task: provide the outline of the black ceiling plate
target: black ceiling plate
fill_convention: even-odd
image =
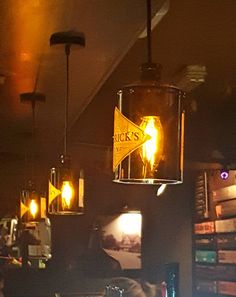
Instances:
[[[46,101],[46,97],[43,93],[37,92],[26,92],[28,93],[24,93],[20,94],[20,98],[21,102],[44,102]]]
[[[85,37],[84,33],[75,31],[68,31],[64,32],[57,32],[52,34],[50,38],[50,46],[56,45],[60,45],[60,44],[64,45],[68,44],[69,45],[78,45],[82,47],[86,46],[85,45]]]

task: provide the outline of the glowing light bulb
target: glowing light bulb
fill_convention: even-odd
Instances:
[[[70,181],[63,181],[61,193],[62,199],[62,205],[63,209],[66,208],[70,208],[72,197],[73,199],[74,192],[73,187]]]
[[[163,141],[164,135],[162,126],[160,120],[160,118],[156,116],[146,116],[142,118],[142,122],[140,126],[144,131],[144,132],[150,136],[152,137],[144,143],[141,148],[141,155],[144,165],[149,165],[150,169],[152,170],[157,167],[162,157],[163,153]]]
[[[32,199],[30,202],[29,208],[30,212],[33,217],[34,219],[38,211],[38,207],[37,203],[35,199]]]
[[[140,213],[129,213],[125,214],[122,214],[119,218],[119,229],[125,234],[132,235],[136,234],[140,236],[141,236],[141,232],[142,216]]]

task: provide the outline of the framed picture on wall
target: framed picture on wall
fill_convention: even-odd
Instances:
[[[132,212],[128,213],[124,213],[117,215],[104,215],[99,218],[102,236],[102,246],[105,251],[112,257],[119,261],[122,269],[141,269],[141,242],[142,236],[141,232],[142,228],[142,216],[140,212]]]

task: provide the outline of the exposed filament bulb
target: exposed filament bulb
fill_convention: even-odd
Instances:
[[[140,126],[146,134],[148,134],[151,138],[144,143],[141,148],[141,155],[145,168],[148,166],[150,170],[154,170],[158,165],[162,157],[163,153],[163,137],[164,139],[162,124],[161,126],[160,118],[157,116],[146,116],[142,118],[142,122]]]
[[[66,209],[70,208],[72,199],[74,194],[74,192],[72,184],[70,181],[63,181],[61,193],[62,201],[62,205],[63,209],[68,208]]]

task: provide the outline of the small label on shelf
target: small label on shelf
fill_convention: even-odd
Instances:
[[[211,234],[215,232],[215,225],[214,221],[209,221],[211,222],[206,222],[194,224],[194,230],[195,234]]]
[[[199,263],[216,263],[217,257],[217,253],[214,251],[198,250],[196,250],[195,253],[195,261]]]

